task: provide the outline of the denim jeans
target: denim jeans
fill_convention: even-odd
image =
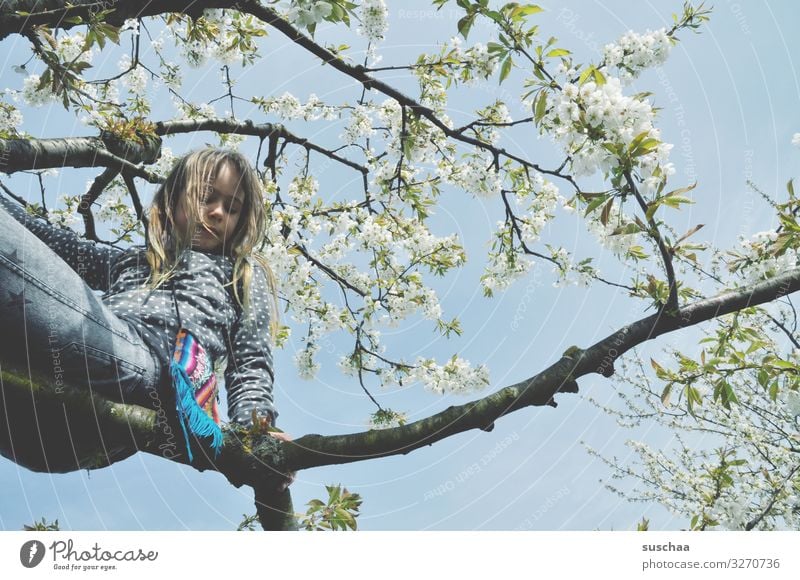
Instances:
[[[96,393],[115,401],[152,407],[164,369],[137,331],[134,324],[119,318],[104,305],[100,298],[69,265],[0,206],[0,330],[3,336],[3,361],[22,371],[30,369],[42,376],[50,378],[57,389],[67,385]]]

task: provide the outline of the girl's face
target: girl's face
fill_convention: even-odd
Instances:
[[[221,253],[228,249],[235,233],[244,203],[244,194],[238,189],[241,177],[238,171],[229,163],[224,163],[218,170],[214,180],[210,183],[200,212],[202,223],[198,224],[192,239],[192,248],[215,253]],[[188,221],[183,202],[179,203],[176,213],[176,225],[181,231],[185,231],[188,226]]]

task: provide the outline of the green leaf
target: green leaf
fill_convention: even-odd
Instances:
[[[610,235],[612,236],[619,235],[626,235],[640,233],[643,229],[637,224],[633,223],[629,223],[615,229]]]
[[[598,86],[602,86],[606,83],[606,79],[605,77],[600,70],[594,68],[592,74],[595,82]]]
[[[604,207],[601,213],[600,218],[601,223],[605,226],[608,224],[609,219],[611,210],[613,206],[613,198],[608,201],[608,202]]]
[[[534,114],[535,120],[538,124],[546,113],[547,101],[547,91],[543,88],[539,93],[536,100],[534,107]]]
[[[658,378],[663,378],[667,376],[667,372],[658,362],[651,358],[651,365],[655,371]]]
[[[694,416],[694,405],[701,406],[702,404],[702,398],[699,392],[696,388],[691,385],[687,385],[686,389],[688,408],[689,412]]]
[[[689,186],[677,189],[668,193],[663,197],[679,196],[692,190],[696,188],[697,182]]]
[[[650,256],[646,253],[645,254],[643,247],[636,245],[638,246],[632,246],[627,250],[627,255],[635,259],[640,260],[646,259]]]
[[[557,48],[559,49],[554,49],[548,52],[545,56],[551,58],[556,57],[567,56],[571,54],[570,50],[565,49]]]
[[[81,73],[86,69],[90,68],[93,66],[89,63],[84,61],[81,61],[76,63],[70,68],[76,72],[80,74]]]
[[[332,9],[330,16],[329,14],[328,20],[335,23],[341,21],[346,13],[344,9],[340,6],[335,3],[331,5]]]
[[[695,233],[704,227],[704,224],[699,224],[692,228],[684,234],[675,242],[675,246],[679,245],[681,242],[687,239]]]
[[[51,81],[51,69],[49,68],[44,71],[41,77],[36,89],[37,91],[42,90],[50,85]]]
[[[544,9],[537,5],[525,5],[516,7],[512,12],[512,17],[517,16],[527,16],[542,12]]]
[[[401,147],[404,157],[410,157],[413,150],[413,139],[411,139],[409,135],[405,134],[406,135],[401,135]]]
[[[112,40],[115,44],[119,45],[119,28],[107,23],[97,24],[96,28],[100,30],[102,34]]]
[[[738,403],[738,400],[732,387],[728,382],[722,379],[716,383],[714,393],[714,401],[719,400],[722,405],[727,409],[730,409],[731,404]]]
[[[475,19],[475,13],[469,14],[459,20],[457,25],[459,33],[466,39],[474,23]]]
[[[777,380],[776,380],[770,385],[769,392],[769,396],[772,401],[776,401],[779,390],[779,385]]]
[[[502,83],[509,74],[511,70],[513,62],[512,58],[509,54],[503,62],[501,67],[500,78],[500,83]]]
[[[631,157],[635,157],[647,154],[656,149],[661,142],[657,139],[651,137],[643,140],[634,147],[633,146],[629,148]]]
[[[797,366],[791,362],[782,360],[777,358],[770,361],[771,364],[774,368],[790,370],[797,370]]]
[[[660,143],[659,139],[652,138],[648,138],[643,141],[640,145],[641,150],[650,151],[656,148]]]
[[[504,54],[508,52],[507,48],[497,43],[493,42],[489,42],[487,45],[487,49],[489,53],[500,53]]]
[[[661,398],[662,404],[666,407],[670,407],[670,400],[673,383],[669,383],[664,389],[662,393]]]
[[[660,199],[652,202],[648,205],[645,217],[648,222],[651,221],[658,208],[661,203]]]
[[[640,133],[635,136],[629,145],[629,150],[633,150],[638,147],[638,146],[649,134],[649,130]]]
[[[593,73],[594,69],[595,70],[593,66],[589,67],[583,71],[579,77],[579,85],[580,85],[584,84]]]
[[[662,204],[677,210],[681,204],[692,204],[694,203],[692,199],[682,196],[673,195],[662,198]]]
[[[329,504],[335,503],[340,500],[341,488],[338,484],[335,486],[325,486],[328,490],[329,494]]]
[[[585,217],[587,216],[601,205],[609,198],[606,194],[602,196],[598,197],[591,201],[585,211],[584,216]]]

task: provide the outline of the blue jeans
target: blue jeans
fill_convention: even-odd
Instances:
[[[69,265],[0,206],[0,331],[3,337],[3,361],[24,372],[29,369],[51,380],[57,391],[67,385],[99,394],[114,401],[136,404],[152,408],[158,397],[158,388],[165,368],[143,341],[134,324],[119,318],[104,305],[100,298]]]

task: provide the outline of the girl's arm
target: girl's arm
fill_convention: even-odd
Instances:
[[[101,246],[92,241],[81,239],[74,231],[64,228],[59,228],[27,212],[23,207],[4,196],[0,194],[0,206],[19,222],[40,239],[69,265],[92,289],[104,291],[108,290],[109,284],[110,266],[124,250],[108,246]]]
[[[261,267],[254,265],[251,280],[250,306],[247,312],[243,313],[231,329],[230,338],[230,355],[225,374],[229,420],[247,426],[252,424],[253,410],[260,416],[268,416],[273,426],[277,415],[273,403],[273,385],[274,377],[270,333],[270,317],[269,313],[270,295],[265,273]]]

